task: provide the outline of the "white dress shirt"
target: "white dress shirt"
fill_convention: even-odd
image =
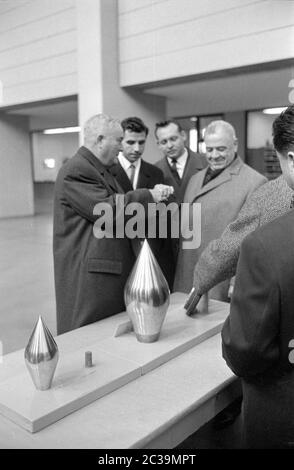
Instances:
[[[135,162],[131,162],[125,158],[123,154],[121,152],[118,156],[118,158],[119,162],[126,173],[129,179],[130,179],[131,171],[132,171],[130,167],[133,165],[135,166],[135,170],[133,184],[133,189],[136,189],[137,187],[138,180],[141,163],[141,158],[137,159]]]

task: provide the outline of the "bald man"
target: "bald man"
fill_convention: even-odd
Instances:
[[[206,129],[204,139],[206,147],[206,157],[208,164],[207,168],[199,172],[190,179],[184,197],[184,202],[192,205],[196,203],[201,203],[201,243],[199,247],[195,249],[186,248],[183,244],[184,239],[181,237],[179,255],[176,270],[174,286],[174,290],[189,293],[193,285],[194,268],[202,252],[209,243],[220,236],[228,224],[235,219],[247,198],[254,190],[267,181],[266,178],[244,163],[237,154],[238,143],[233,126],[226,121],[218,120],[210,123]],[[229,279],[212,288],[210,292],[211,297],[223,301],[228,301]],[[192,225],[191,212],[189,210],[189,218],[182,223],[187,226]],[[194,227],[194,231],[200,229],[200,227]]]
[[[120,150],[123,133],[120,122],[106,115],[100,114],[89,118],[84,127],[84,146],[80,147],[75,156],[68,161],[60,170],[55,185],[53,241],[56,301],[57,313],[57,333],[60,334],[125,310],[124,299],[124,286],[136,259],[136,248],[133,240],[125,236],[116,238],[115,227],[111,225],[110,237],[98,238],[95,229],[96,222],[109,208],[113,221],[120,211],[124,212],[126,205],[135,202],[140,203],[147,210],[148,204],[165,200],[169,195],[169,187],[160,184],[150,189],[139,189],[125,193],[111,174],[109,170]]]

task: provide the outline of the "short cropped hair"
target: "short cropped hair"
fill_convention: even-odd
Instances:
[[[84,141],[86,145],[92,145],[99,134],[102,135],[109,129],[119,125],[120,127],[120,121],[109,116],[105,114],[99,114],[91,117],[87,120],[84,126]]]
[[[175,124],[178,128],[178,131],[181,132],[183,130],[181,126],[177,121],[173,120],[167,120],[165,121],[159,122],[155,124],[155,128],[154,132],[156,139],[157,137],[157,133],[158,129],[166,127],[171,124]]]
[[[205,132],[205,136],[216,133],[219,129],[223,130],[234,140],[236,139],[236,135],[234,127],[228,122],[223,120],[217,120],[210,122],[206,128]]]
[[[124,133],[127,130],[131,132],[134,132],[139,133],[144,132],[147,138],[149,131],[148,127],[145,124],[140,118],[136,117],[128,117],[121,121],[121,125],[123,129]]]
[[[274,148],[281,154],[286,154],[290,150],[294,149],[294,105],[291,105],[278,116],[273,123],[272,130]]]

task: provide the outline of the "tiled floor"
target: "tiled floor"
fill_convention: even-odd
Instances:
[[[26,217],[0,220],[0,338],[4,355],[5,354],[25,346],[40,314],[54,336],[56,331],[54,285],[52,249],[52,215],[46,214],[33,217]]]

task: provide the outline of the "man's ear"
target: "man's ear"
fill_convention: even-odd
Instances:
[[[183,138],[183,139],[185,143],[187,139],[187,135],[185,131],[183,130],[182,129],[181,134]]]
[[[96,144],[101,144],[104,138],[104,136],[102,135],[98,135],[96,139]]]
[[[294,151],[288,151],[287,156],[287,160],[289,169],[293,174],[294,172]]]
[[[238,149],[238,140],[236,137],[234,140],[234,147],[236,153]]]

